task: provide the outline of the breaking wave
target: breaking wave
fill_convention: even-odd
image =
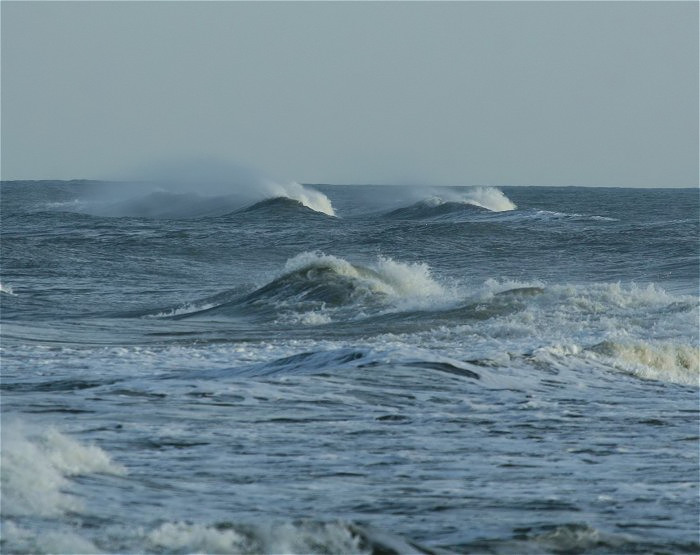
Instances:
[[[262,187],[257,195],[257,204],[246,209],[245,205],[251,203],[247,195],[234,194],[210,196],[189,192],[154,191],[146,194],[138,194],[125,200],[114,202],[102,202],[83,205],[86,211],[96,215],[116,217],[132,217],[172,219],[182,219],[221,216],[232,212],[258,210],[265,206],[269,212],[272,208],[289,211],[293,208],[302,209],[331,216],[335,214],[329,199],[322,193],[297,184],[285,186],[270,183],[268,188]]]
[[[240,213],[269,216],[283,217],[286,216],[296,216],[306,212],[312,214],[324,214],[330,216],[334,215],[332,211],[316,210],[299,200],[288,197],[282,196],[266,199],[258,202],[240,211]]]
[[[472,188],[457,190],[449,190],[441,192],[438,200],[445,202],[452,202],[461,203],[483,208],[493,212],[499,212],[515,210],[517,207],[500,189],[493,187],[474,187]]]
[[[588,352],[596,354],[603,361],[620,370],[645,379],[668,381],[685,385],[700,386],[700,347],[681,344],[673,342],[619,342],[607,340],[590,348]]]
[[[265,187],[268,191],[268,195],[275,197],[285,197],[299,202],[304,206],[316,212],[320,212],[329,216],[335,216],[335,212],[329,198],[321,192],[309,187],[293,182],[282,184],[272,182],[268,182]]]
[[[128,531],[121,531],[121,542],[128,547],[128,552],[141,553],[199,553],[240,554],[281,553],[305,555],[331,553],[355,554],[390,553],[430,554],[432,551],[402,537],[367,525],[352,522],[309,520],[272,522],[251,524],[227,522],[207,523],[187,521],[166,521],[148,528],[138,527]],[[4,545],[13,552],[28,553],[97,553],[102,551],[99,546],[103,537],[93,542],[79,535],[71,528],[44,532],[38,536],[8,520],[3,527]]]
[[[83,503],[77,497],[67,492],[69,485],[69,477],[96,473],[121,475],[126,472],[121,466],[112,462],[107,453],[95,446],[86,446],[52,428],[36,431],[19,424],[3,424],[2,459],[2,478],[3,510],[4,516],[38,515],[47,516],[54,516],[69,512],[81,512]]]
[[[498,189],[491,187],[476,187],[471,189],[461,190],[442,190],[411,205],[395,209],[386,213],[384,217],[396,219],[424,219],[445,218],[452,215],[467,214],[477,214],[487,212],[501,212],[514,210],[518,207]]]
[[[161,218],[166,219],[181,219],[223,215],[246,207],[253,203],[272,198],[281,197],[297,201],[307,208],[331,216],[335,215],[331,200],[320,191],[293,181],[281,181],[273,179],[258,171],[234,164],[215,160],[178,160],[141,169],[119,180],[95,188],[85,197],[54,207],[66,211],[85,212],[99,216]]]
[[[416,308],[447,303],[452,297],[452,290],[434,280],[427,264],[419,263],[403,263],[381,256],[372,264],[365,266],[353,264],[342,258],[317,252],[304,252],[288,260],[279,276],[251,292],[231,300],[212,304],[212,299],[206,299],[150,315],[158,317],[187,317],[205,314],[237,314],[254,312],[264,314],[269,311],[276,315],[281,311],[290,310],[298,316],[304,314],[305,324],[329,323],[330,317],[322,311],[344,307],[367,308],[384,308],[391,306],[401,309]],[[365,314],[360,311],[355,314],[359,316]]]

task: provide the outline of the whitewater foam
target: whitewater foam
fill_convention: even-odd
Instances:
[[[69,486],[68,477],[79,475],[103,473],[117,475],[125,474],[124,468],[112,462],[108,454],[95,445],[84,445],[52,428],[37,431],[18,423],[3,423],[2,447],[1,445],[3,509],[7,516],[31,515],[54,516],[70,511],[77,512],[82,511],[82,504],[78,498],[65,491]]]
[[[647,342],[636,341],[618,342],[607,340],[588,349],[592,358],[601,360],[620,370],[645,379],[668,381],[685,385],[700,387],[700,349],[696,346],[685,345],[672,342],[653,341]]]
[[[165,549],[169,551],[189,553],[280,553],[301,554],[322,552],[327,553],[369,553],[360,547],[360,536],[352,532],[348,526],[341,523],[329,523],[307,522],[244,526],[225,525],[215,526],[197,523],[175,522],[168,522],[147,534],[147,543],[156,550]]]
[[[89,555],[102,552],[94,543],[80,536],[71,530],[42,530],[42,533],[36,535],[32,531],[22,528],[13,521],[5,521],[2,525],[2,535],[3,545],[8,549],[7,553],[59,553],[82,554]]]

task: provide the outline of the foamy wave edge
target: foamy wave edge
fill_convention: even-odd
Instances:
[[[123,475],[127,472],[121,465],[114,463],[106,452],[94,445],[85,445],[53,428],[35,430],[21,423],[16,422],[3,425],[3,439],[0,454],[3,472],[1,478],[4,510],[7,516],[33,515],[56,516],[69,511],[78,512],[82,511],[82,503],[74,496],[65,491],[69,485],[68,477],[89,474],[102,474]]]

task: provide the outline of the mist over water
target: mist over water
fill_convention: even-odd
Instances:
[[[84,209],[89,212],[104,216],[123,216],[181,218],[220,215],[231,212],[265,199],[279,197],[293,199],[314,210],[333,217],[334,213],[330,200],[321,192],[292,181],[284,182],[277,181],[256,170],[230,163],[208,160],[196,160],[164,163],[126,173],[114,187],[106,188],[95,195]]]
[[[174,168],[128,182],[2,182],[0,315],[2,340],[2,553],[128,553],[694,553],[698,551],[698,419],[699,217],[696,191],[551,188],[314,186],[275,183],[247,170]]]

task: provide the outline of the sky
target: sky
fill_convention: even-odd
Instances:
[[[208,159],[254,168],[278,180],[312,183],[346,183],[458,185],[577,185],[639,187],[698,187],[699,116],[698,2],[16,2],[0,1],[1,33],[0,172],[2,179],[112,179],[144,166],[193,159]]]

